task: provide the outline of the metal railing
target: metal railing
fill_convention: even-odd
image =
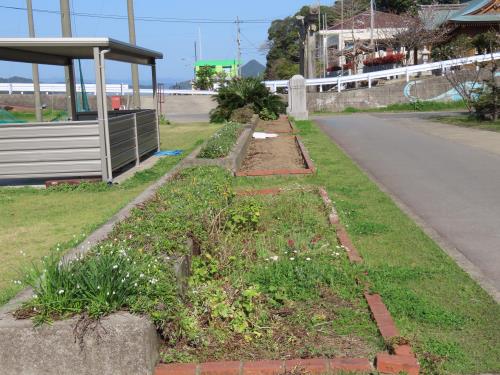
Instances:
[[[21,93],[34,93],[34,87],[33,83],[0,83],[0,93],[3,92],[10,94]],[[124,95],[132,95],[133,89],[127,84],[106,84],[106,90],[107,94]],[[162,91],[164,95],[213,95],[217,92],[208,90],[181,90],[167,89]],[[42,83],[40,86],[41,93],[66,93],[66,84],[52,84]],[[96,84],[84,84],[85,90],[88,94],[96,95],[97,89]],[[151,89],[140,89],[141,95],[153,95],[153,90]],[[82,92],[81,85],[76,83],[76,92]]]
[[[306,79],[306,86],[323,86],[330,85],[337,86],[337,91],[341,91],[344,85],[348,83],[367,81],[370,89],[373,79],[387,78],[397,76],[405,76],[408,82],[411,76],[423,72],[439,70],[443,72],[452,67],[467,65],[500,59],[500,52],[491,54],[479,55],[468,57],[448,60],[430,63],[403,67],[373,72],[328,78]],[[288,80],[276,80],[274,81],[264,81],[264,83],[271,91],[276,92],[277,88],[284,87],[288,87]]]

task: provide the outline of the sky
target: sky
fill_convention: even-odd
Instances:
[[[134,0],[135,17],[151,17],[185,19],[194,20],[190,22],[166,22],[136,21],[137,45],[162,52],[165,58],[158,62],[158,76],[160,81],[180,81],[193,78],[194,44],[201,34],[201,54],[204,59],[232,59],[237,57],[236,36],[236,25],[232,23],[201,23],[199,19],[222,20],[235,20],[237,16],[242,20],[261,20],[265,23],[241,23],[242,47],[242,63],[255,59],[265,64],[265,56],[258,48],[267,40],[267,31],[271,20],[285,17],[294,13],[302,6],[311,3],[305,0]],[[128,42],[128,24],[126,19],[112,19],[94,18],[75,15],[72,18],[72,29],[74,37],[109,37]],[[0,0],[0,37],[28,37],[28,31],[26,11],[2,8],[7,7],[26,8],[26,0]],[[33,3],[36,35],[40,37],[56,37],[61,35],[60,15],[41,12],[36,10],[59,11],[59,0],[32,0]],[[70,0],[71,11],[77,13],[105,14],[127,16],[127,0]],[[110,61],[107,65],[107,82],[130,82],[130,65]],[[0,61],[0,77],[20,76],[31,77],[31,68],[29,64],[4,62]],[[63,80],[64,75],[62,67],[51,67],[41,65],[40,70],[41,81]],[[94,81],[92,64],[86,60],[83,64],[84,80]],[[140,67],[141,83],[147,84],[150,76],[149,68]],[[328,5],[333,2],[324,0],[322,5]]]

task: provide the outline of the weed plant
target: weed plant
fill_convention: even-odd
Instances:
[[[201,158],[212,159],[221,158],[227,156],[233,147],[237,140],[243,129],[242,125],[238,123],[232,122],[228,122],[210,138],[200,152],[197,158]]]

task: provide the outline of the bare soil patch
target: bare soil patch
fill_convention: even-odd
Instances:
[[[258,125],[257,123],[256,131],[262,132],[275,133],[292,133],[293,129],[291,125],[286,116],[281,116],[278,120],[272,121],[267,121],[259,120]]]
[[[245,172],[255,170],[299,169],[307,169],[304,160],[294,136],[289,136],[281,135],[276,138],[262,139],[252,139],[246,156],[242,164],[240,171]]]

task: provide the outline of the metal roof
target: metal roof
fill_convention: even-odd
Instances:
[[[109,38],[0,38],[0,60],[55,65],[67,65],[73,59],[94,59],[94,47],[109,51],[106,55],[106,59],[114,60],[124,62],[145,65],[150,65],[154,64],[156,59],[163,59],[162,53],[147,49]]]

